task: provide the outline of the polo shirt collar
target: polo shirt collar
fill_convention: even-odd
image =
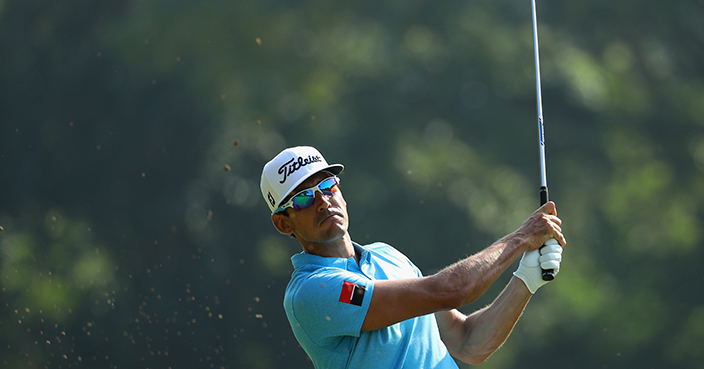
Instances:
[[[335,267],[349,270],[348,266],[357,264],[352,257],[348,258],[324,257],[303,252],[291,256],[291,260],[295,269],[313,266],[317,268],[322,267]],[[369,259],[369,251],[357,243],[353,242],[354,251],[360,255],[360,264],[368,263]]]

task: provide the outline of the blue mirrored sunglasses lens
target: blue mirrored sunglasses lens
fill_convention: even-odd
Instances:
[[[312,205],[314,201],[315,197],[315,192],[312,190],[305,190],[294,197],[292,199],[293,208],[297,211],[303,209]]]
[[[338,183],[335,177],[331,177],[321,182],[318,186],[322,193],[326,195],[331,195],[338,191],[339,188],[337,187]]]
[[[298,194],[291,199],[294,209],[298,211],[313,205],[315,198],[315,190],[311,189],[307,189]],[[316,187],[325,195],[329,197],[339,190],[337,178],[331,177],[319,183]]]

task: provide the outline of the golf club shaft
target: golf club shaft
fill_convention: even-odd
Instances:
[[[538,36],[537,23],[536,4],[535,0],[532,0],[532,17],[533,29],[534,49],[536,74],[537,108],[539,132],[540,160],[541,188],[540,186],[540,202],[541,206],[549,201],[546,170],[544,130],[542,103],[541,80],[540,69]],[[553,269],[547,270],[543,269],[542,274],[543,280],[550,280],[554,279],[555,274]],[[552,239],[546,242],[557,242]]]

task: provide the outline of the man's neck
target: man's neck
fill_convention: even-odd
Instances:
[[[305,252],[311,254],[323,257],[348,258],[353,257],[357,258],[355,255],[355,250],[348,232],[343,237],[329,242],[317,242],[301,241],[301,243]]]

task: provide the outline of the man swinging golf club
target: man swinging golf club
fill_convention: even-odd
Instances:
[[[426,276],[405,256],[390,245],[378,242],[363,246],[353,241],[348,231],[348,213],[338,177],[344,167],[339,164],[330,165],[314,147],[301,146],[286,149],[264,166],[261,179],[262,194],[271,211],[271,219],[278,232],[297,238],[304,251],[292,257],[294,271],[285,293],[284,307],[295,336],[317,369],[361,368],[458,368],[452,357],[471,364],[480,364],[500,347],[508,337],[532,295],[544,284],[541,268],[559,271],[562,249],[565,243],[554,203],[547,202],[537,210],[516,230],[475,254],[445,268],[434,275]],[[490,305],[467,316],[455,309],[477,300],[508,267],[522,254],[519,267],[503,290]],[[550,238],[560,243],[540,248]]]

